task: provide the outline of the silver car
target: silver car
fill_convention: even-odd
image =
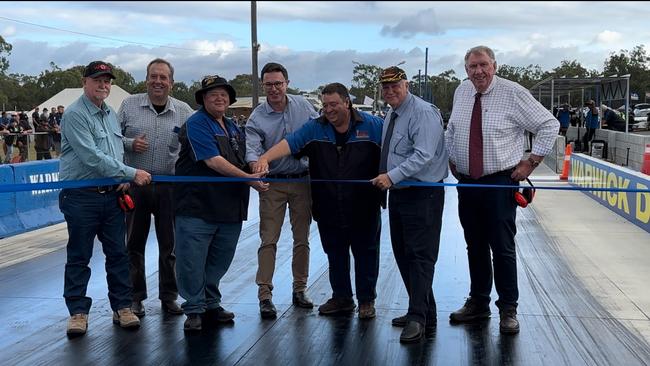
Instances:
[[[648,129],[648,120],[650,116],[650,103],[641,103],[635,105],[632,113],[633,119],[630,120],[630,130],[644,130]]]

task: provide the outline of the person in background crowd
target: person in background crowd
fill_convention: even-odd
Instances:
[[[273,277],[275,266],[277,245],[288,204],[293,237],[293,250],[292,263],[293,285],[292,304],[304,308],[313,308],[313,303],[306,294],[309,266],[309,230],[311,222],[311,196],[309,182],[273,182],[268,190],[260,193],[259,204],[261,246],[258,251],[258,269],[256,277],[261,318],[275,318],[278,312],[272,301]],[[303,97],[286,94],[289,82],[287,69],[277,63],[267,63],[261,70],[262,85],[267,95],[266,103],[259,104],[253,111],[246,125],[247,152],[246,159],[253,171],[257,171],[255,165],[260,155],[282,140],[287,134],[296,131],[310,119],[319,117],[312,105]],[[308,167],[306,159],[299,159],[289,156],[275,161],[270,166],[270,172],[267,178],[291,179],[303,178],[308,175]]]
[[[125,214],[119,205],[118,198],[128,187],[128,183],[63,189],[59,195],[59,205],[67,223],[68,237],[64,287],[64,298],[70,315],[66,334],[73,336],[86,334],[88,324],[88,314],[93,300],[86,293],[91,271],[88,265],[92,255],[95,236],[100,240],[106,259],[106,276],[110,306],[113,312],[113,322],[124,328],[137,328],[140,324],[138,317],[131,311],[132,289],[129,279],[129,266],[125,243]],[[111,80],[115,78],[110,65],[101,61],[94,61],[87,65],[82,78],[83,94],[69,106],[62,120],[62,153],[60,159],[60,177],[62,181],[112,178],[118,181],[130,180],[139,186],[151,183],[151,175],[146,171],[127,166],[123,162],[123,146],[122,137],[114,110],[104,102],[111,90]]]
[[[565,136],[569,126],[570,122],[570,115],[569,111],[570,107],[568,104],[564,104],[558,109],[556,114],[555,115],[558,120],[560,123],[560,129],[559,131],[560,135]]]
[[[65,109],[63,105],[58,105],[56,113],[50,116],[49,125],[50,125],[53,149],[59,157],[61,153],[61,136],[60,132],[61,124],[62,117]]]
[[[595,134],[596,129],[600,128],[600,121],[598,108],[593,100],[590,100],[585,103],[586,108],[588,106],[588,111],[585,117],[585,126],[587,130],[583,138],[583,151],[589,151],[589,143],[593,138]]]
[[[158,58],[151,61],[147,66],[146,81],[147,92],[130,96],[124,99],[118,112],[118,119],[124,136],[125,164],[147,171],[155,175],[174,175],[174,169],[180,148],[177,132],[194,111],[188,104],[169,96],[174,82],[174,69],[168,61]],[[173,183],[154,183],[150,185],[130,187],[129,192],[134,201],[135,209],[127,214],[127,247],[130,264],[130,275],[133,287],[133,302],[131,308],[138,317],[146,315],[143,301],[148,297],[145,272],[145,249],[153,215],[159,254],[158,265],[158,293],[162,309],[171,314],[180,315],[184,313],[176,302],[178,295],[175,267],[176,259],[174,252],[174,228]]]
[[[552,149],[558,133],[559,121],[523,87],[517,83],[495,76],[497,66],[493,50],[485,46],[476,46],[467,51],[464,60],[468,78],[459,85],[454,94],[452,111],[446,134],[447,145],[450,157],[449,164],[452,174],[463,184],[512,186],[514,189],[496,189],[480,187],[458,187],[458,211],[467,246],[470,280],[470,296],[460,309],[450,314],[450,323],[466,323],[488,318],[490,314],[490,294],[492,290],[493,276],[498,298],[496,304],[500,313],[500,332],[506,334],[519,333],[519,323],[516,316],[519,296],[518,290],[515,240],[517,204],[512,193],[517,189],[520,181],[526,179]],[[527,129],[536,135],[531,153],[527,159],[522,159],[524,148],[524,133]]]

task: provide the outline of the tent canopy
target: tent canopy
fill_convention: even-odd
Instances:
[[[61,105],[67,108],[72,103],[78,99],[83,93],[83,88],[66,88],[42,103],[38,106],[39,112],[46,108],[49,110],[53,107],[57,107]],[[121,105],[122,101],[130,95],[130,94],[117,85],[112,85],[110,93],[105,102],[117,112]]]

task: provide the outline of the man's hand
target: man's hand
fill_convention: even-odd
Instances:
[[[268,161],[265,157],[261,156],[255,164],[254,162],[253,169],[253,173],[264,173],[264,174],[268,173],[269,165]]]
[[[146,134],[144,134],[140,136],[135,138],[132,144],[132,148],[134,152],[139,153],[141,153],[147,151],[149,146],[148,142],[146,140]]]
[[[371,183],[375,186],[383,191],[384,191],[390,188],[393,184],[389,176],[385,173],[384,173],[371,180]]]
[[[526,179],[532,172],[534,168],[531,163],[527,160],[521,160],[511,175],[511,178],[515,181],[522,181]]]
[[[143,170],[137,168],[134,180],[134,181],[137,185],[142,186],[150,183],[151,181],[151,175],[147,172]]]
[[[130,184],[128,183],[122,183],[118,186],[117,191],[120,192],[127,192],[130,187]]]
[[[259,192],[263,192],[268,190],[269,188],[269,184],[268,182],[256,181],[249,181],[248,184],[252,187]],[[249,178],[262,178],[268,172],[261,172],[259,173],[249,174]]]

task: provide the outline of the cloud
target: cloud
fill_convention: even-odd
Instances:
[[[13,25],[9,25],[2,29],[1,34],[6,40],[6,37],[15,35],[16,33],[16,29]]]
[[[623,39],[623,35],[621,33],[613,31],[606,30],[604,31],[599,33],[595,38],[595,42],[603,44],[615,44],[619,42]]]
[[[386,25],[381,29],[380,34],[383,36],[389,36],[409,39],[420,33],[426,34],[437,35],[444,33],[441,29],[436,20],[436,16],[435,11],[431,8],[419,11],[414,15],[403,18],[397,25],[393,27]]]

